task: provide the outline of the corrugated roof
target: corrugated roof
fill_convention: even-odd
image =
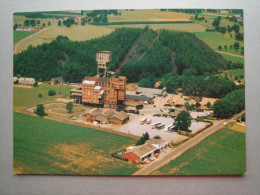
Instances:
[[[157,148],[150,144],[146,144],[138,146],[137,146],[134,148],[127,151],[128,152],[126,153],[131,152],[135,154],[140,157],[141,157],[147,154],[154,152]]]
[[[122,121],[126,119],[128,116],[129,118],[129,115],[123,111],[119,111],[121,112],[116,112],[115,114],[110,117],[111,118],[116,118]]]
[[[102,115],[107,118],[107,119],[111,117],[115,112],[113,109],[103,109],[101,113],[97,115]]]
[[[93,109],[87,112],[88,113],[95,117],[96,116],[102,112],[102,109],[98,108],[94,108],[96,109]]]

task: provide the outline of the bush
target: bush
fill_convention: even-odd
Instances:
[[[156,139],[158,139],[162,138],[158,135],[157,135],[152,138]]]
[[[56,91],[52,89],[50,89],[48,93],[49,96],[53,96],[56,95]]]
[[[41,92],[39,95],[38,93],[38,97],[42,97],[42,96]]]
[[[38,87],[38,82],[36,81],[33,85],[33,87]]]

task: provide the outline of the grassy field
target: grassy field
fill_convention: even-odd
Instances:
[[[232,61],[233,63],[238,62],[239,62],[243,64],[244,64],[244,58],[240,58],[238,57],[225,54],[219,54],[223,56],[223,58],[227,60],[228,61]]]
[[[14,140],[13,152],[13,172],[19,174],[68,174],[91,175],[130,175],[138,169],[132,162],[127,162],[110,157],[111,153],[136,143],[135,139],[114,134],[89,128],[71,125],[18,113],[14,113],[14,132],[13,136]]]
[[[57,98],[64,97],[68,97],[69,93],[69,91],[74,87],[69,86],[51,85],[39,85],[39,87],[35,88],[33,88],[13,87],[13,106],[16,107],[24,107],[35,106],[38,104],[43,104],[51,102],[54,102]],[[54,96],[48,96],[48,92],[50,89],[54,89],[56,91],[56,95]],[[41,93],[43,97],[38,97],[38,93],[39,94]]]
[[[163,12],[158,9],[154,10],[147,9],[141,10],[143,9],[137,9],[133,11],[120,10],[121,14],[121,16],[108,15],[108,22],[118,22],[137,21],[189,21],[189,20],[192,15],[192,14],[181,13],[175,12]]]
[[[13,31],[13,44],[17,43],[17,42],[26,37],[30,35],[36,33],[33,31]]]
[[[203,175],[238,174],[245,174],[246,170],[246,158],[245,137],[245,133],[241,133],[233,130],[227,129],[221,129],[212,135],[208,137],[196,146],[186,152],[176,159],[172,161],[168,164],[153,172],[152,171],[152,175]]]
[[[215,50],[219,50],[218,49],[219,44],[221,47],[222,45],[223,51],[230,53],[237,54],[237,55],[241,55],[241,51],[239,48],[237,51],[234,49],[230,49],[230,47],[229,46],[234,44],[235,42],[239,42],[232,38],[228,38],[228,37],[221,34],[222,33],[214,32],[195,32],[195,35],[200,39],[210,46],[212,48]],[[240,47],[243,47],[244,45],[245,44],[241,41],[239,41]],[[224,45],[227,45],[227,50],[224,50]]]
[[[60,35],[67,36],[70,40],[77,41],[83,41],[95,38],[97,38],[110,33],[114,30],[113,28],[109,28],[106,26],[102,26],[88,25],[86,24],[85,26],[79,25],[73,25],[69,28],[65,26],[60,27],[58,26],[51,28],[39,33],[37,33],[37,36],[31,37],[19,45],[17,49],[22,51],[27,49],[28,45],[36,46],[44,43],[48,43],[55,38]]]
[[[244,76],[244,72],[245,74],[244,69],[237,69],[235,70],[234,70],[226,72],[228,74],[234,76],[239,76],[237,77],[241,76]]]

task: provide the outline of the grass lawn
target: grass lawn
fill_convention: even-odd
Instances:
[[[43,104],[51,102],[54,102],[57,98],[64,97],[68,97],[69,95],[69,91],[74,87],[69,86],[51,85],[39,85],[39,87],[35,88],[27,88],[17,87],[13,87],[13,106],[16,107],[24,107],[35,106],[38,104]],[[48,92],[50,89],[54,89],[56,91],[56,95],[52,96],[48,96]],[[38,97],[38,96],[41,92],[42,96],[43,97]]]
[[[195,32],[196,37],[200,39],[210,46],[212,48],[215,50],[218,50],[218,46],[222,46],[223,49],[225,44],[226,46],[227,44],[227,50],[223,50],[225,49],[222,50],[229,53],[238,54],[236,55],[241,55],[241,51],[239,48],[237,51],[234,49],[230,49],[230,45],[234,45],[235,42],[239,42],[240,47],[243,47],[244,45],[245,44],[241,41],[238,41],[233,38],[228,38],[230,37],[220,34],[222,33],[214,32]]]
[[[225,54],[219,54],[223,56],[223,58],[227,60],[228,61],[232,61],[233,63],[238,62],[242,63],[243,65],[244,63],[244,58],[240,58],[238,57]],[[225,51],[224,49],[223,51]]]
[[[138,169],[132,162],[128,162],[110,157],[111,153],[137,143],[135,139],[123,136],[89,128],[66,124],[46,119],[35,117],[14,112],[14,130],[13,135],[14,141],[13,152],[13,172],[20,174],[68,174],[91,175],[128,175],[134,173]]]
[[[30,35],[36,33],[33,31],[13,31],[13,44],[17,43],[17,42],[26,37]]]
[[[205,175],[238,174],[245,174],[246,170],[246,156],[245,137],[245,133],[241,133],[233,130],[227,129],[221,129],[212,135],[208,137],[201,142],[196,146],[192,148],[186,152],[176,159],[172,161],[168,164],[153,172],[152,171],[152,175]]]

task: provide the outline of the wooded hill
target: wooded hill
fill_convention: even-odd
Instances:
[[[18,75],[26,77],[32,77],[39,81],[46,81],[58,76],[62,76],[65,81],[70,82],[81,82],[85,76],[95,76],[97,66],[95,56],[97,51],[102,50],[108,50],[112,51],[112,61],[109,65],[111,70],[120,69],[118,74],[127,76],[128,82],[139,82],[144,79],[148,80],[152,84],[163,77],[167,74],[172,72],[177,75],[182,75],[185,70],[191,71],[196,76],[212,73],[223,70],[227,67],[227,63],[220,55],[216,53],[204,43],[196,38],[194,34],[163,30],[156,32],[147,27],[142,29],[134,28],[123,28],[117,29],[109,35],[83,42],[71,41],[66,37],[58,36],[56,40],[48,44],[45,44],[34,47],[29,46],[28,49],[19,54],[14,55],[14,76]],[[130,57],[124,57],[127,55],[133,55]],[[132,52],[128,52],[132,47]],[[121,62],[125,60],[123,64]]]

